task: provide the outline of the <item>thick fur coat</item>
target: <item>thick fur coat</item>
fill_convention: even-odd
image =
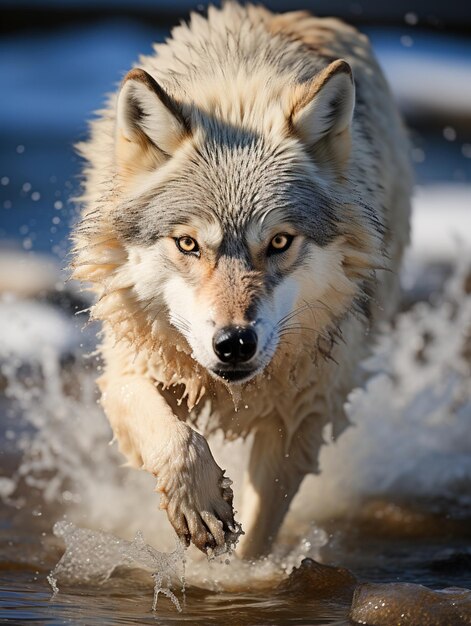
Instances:
[[[394,102],[365,36],[336,19],[319,19],[301,11],[277,16],[262,8],[228,3],[220,10],[210,7],[207,18],[195,14],[150,56],[142,57],[91,127],[91,138],[79,147],[86,160],[82,218],[75,231],[74,277],[91,285],[97,296],[91,315],[103,322],[104,373],[99,380],[103,405],[121,449],[131,464],[155,474],[162,504],[178,535],[202,549],[222,550],[240,536],[240,525],[233,519],[231,483],[214,461],[204,436],[221,428],[227,438],[254,436],[244,490],[240,554],[252,557],[268,552],[291,502],[305,474],[316,471],[323,430],[328,423],[336,437],[346,425],[343,407],[348,393],[357,382],[358,361],[366,354],[372,327],[395,311],[398,294],[398,268],[408,237],[410,178],[406,139]]]

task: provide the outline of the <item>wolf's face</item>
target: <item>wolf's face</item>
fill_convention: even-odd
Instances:
[[[307,144],[323,143],[323,151],[329,150],[327,139],[334,129],[339,142],[343,140],[351,118],[353,102],[353,88],[348,66],[339,63],[325,78],[326,83],[337,82],[335,90],[323,88],[336,110],[328,109],[323,97],[318,103],[313,95],[297,112],[291,109],[291,118],[280,108],[277,118],[274,113],[268,132],[244,128],[199,111],[183,112],[145,72],[134,70],[125,82],[118,102],[117,161],[126,189],[125,197],[113,215],[114,225],[129,252],[127,268],[132,272],[135,296],[149,317],[171,323],[186,339],[196,360],[216,377],[230,383],[245,382],[263,370],[272,359],[278,347],[308,319],[315,334],[318,318],[351,294],[352,288],[343,270],[343,256],[335,205],[328,177],[303,148],[303,134]]]

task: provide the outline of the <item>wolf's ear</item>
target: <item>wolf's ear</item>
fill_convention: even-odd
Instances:
[[[119,167],[131,172],[148,168],[163,161],[171,156],[190,129],[178,105],[148,73],[141,69],[136,68],[127,73],[123,81],[117,103],[116,154]]]
[[[348,129],[352,120],[355,98],[355,89],[351,67],[346,61],[340,59],[331,63],[323,70],[309,83],[303,84],[296,93],[296,100],[290,115],[291,127],[300,138],[308,145],[312,147],[321,140],[329,136],[333,137]]]

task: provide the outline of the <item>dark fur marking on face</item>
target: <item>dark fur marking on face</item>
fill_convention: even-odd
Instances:
[[[275,288],[286,278],[304,265],[306,265],[306,261],[309,255],[309,245],[313,242],[306,238],[302,243],[299,249],[295,260],[290,262],[288,266],[284,267],[281,267],[281,262],[276,257],[272,262],[271,271],[266,273],[265,278],[265,287],[267,294],[272,293]]]
[[[253,201],[244,204],[235,211],[225,213],[214,203],[208,202],[208,206],[201,207],[197,200],[192,204],[187,196],[182,194],[184,190],[170,184],[166,190],[120,205],[113,213],[113,223],[116,230],[124,241],[140,245],[152,245],[158,238],[171,235],[175,227],[182,225],[194,225],[196,217],[209,223],[218,221],[226,239],[241,236],[257,211],[257,203]],[[325,246],[334,239],[338,232],[335,204],[327,198],[317,193],[315,187],[301,184],[297,186],[296,198],[290,197],[289,188],[291,184],[285,185],[285,189],[273,194],[271,199],[272,209],[280,210],[283,221],[289,223],[300,233],[312,239],[320,246]]]
[[[231,232],[225,234],[217,253],[217,259],[224,257],[234,258],[244,262],[248,269],[253,269],[249,250],[245,236],[245,232]]]

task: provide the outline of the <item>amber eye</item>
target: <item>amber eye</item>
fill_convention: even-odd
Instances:
[[[283,252],[287,250],[290,246],[293,240],[293,236],[288,234],[283,233],[279,233],[272,238],[268,247],[267,254],[275,254]]]
[[[198,244],[196,240],[189,236],[181,236],[183,237],[176,238],[175,241],[178,248],[182,253],[187,254],[199,255],[199,248]]]

